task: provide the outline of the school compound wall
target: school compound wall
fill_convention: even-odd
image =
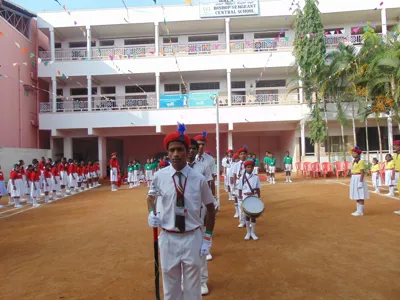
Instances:
[[[38,149],[18,148],[14,148],[0,147],[0,165],[5,176],[8,181],[9,173],[15,163],[16,164],[20,159],[24,160],[25,164],[28,165],[31,163],[33,158],[39,159],[42,157],[47,157],[45,158],[51,157],[51,149]]]

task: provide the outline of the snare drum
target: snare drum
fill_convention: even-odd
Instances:
[[[258,198],[253,196],[249,196],[243,200],[242,207],[242,209],[245,215],[250,218],[257,218],[261,216],[265,209],[264,204],[262,200]]]

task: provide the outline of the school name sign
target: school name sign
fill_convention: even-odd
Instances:
[[[238,16],[259,15],[259,4],[258,0],[222,0],[216,3],[200,3],[200,18],[210,18],[233,17]]]

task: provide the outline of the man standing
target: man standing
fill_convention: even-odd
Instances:
[[[161,227],[162,231],[159,238],[159,242],[164,293],[164,300],[175,300],[180,299],[201,300],[201,268],[202,262],[201,257],[209,254],[212,242],[212,232],[214,227],[215,215],[214,199],[204,176],[190,168],[187,163],[187,157],[189,149],[190,139],[185,133],[186,128],[183,124],[179,124],[178,131],[167,135],[164,140],[164,145],[172,164],[156,173],[149,192],[148,202],[149,210],[148,222],[151,227]],[[204,223],[200,216],[202,203],[206,206],[207,212],[205,234],[200,230]],[[158,200],[156,214],[152,213],[155,208],[153,195],[159,195]],[[181,285],[182,274],[184,281],[184,289],[182,294]]]
[[[111,154],[110,165],[110,177],[111,187],[111,191],[114,192],[118,191],[117,186],[118,181],[119,163],[116,156],[118,155],[116,154],[118,153],[114,152]]]

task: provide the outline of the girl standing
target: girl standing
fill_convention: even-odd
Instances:
[[[60,180],[59,165],[58,167],[56,163],[53,163],[51,170],[52,178],[52,200],[57,200],[57,193],[60,189]]]
[[[49,163],[48,162],[45,166],[45,170],[43,172],[43,179],[44,177],[43,186],[43,190],[45,194],[45,201],[46,203],[50,203],[53,201],[50,201],[49,197],[49,193],[52,189],[52,182],[51,167]]]
[[[19,175],[19,164],[15,164],[14,167],[13,171],[11,171],[10,177],[12,188],[11,192],[11,196],[13,199],[15,204],[15,208],[19,208],[24,207],[19,203],[20,197],[20,190],[18,187],[20,179],[22,181],[22,176],[19,180],[20,173]]]
[[[7,190],[5,186],[4,179],[4,175],[2,171],[1,170],[1,165],[0,168],[0,199],[5,195],[7,195]],[[0,208],[1,208],[4,206],[0,204]]]
[[[36,202],[39,200],[40,196],[40,176],[41,172],[38,165],[35,165],[33,170],[30,175],[31,191],[31,196],[33,203],[33,207],[37,207],[41,205]]]
[[[380,167],[379,163],[377,158],[373,158],[372,163],[373,161],[373,164],[371,168],[372,178],[373,187],[375,188],[374,193],[380,193],[379,187],[381,186]]]
[[[390,153],[385,156],[385,186],[386,184],[389,188],[389,194],[388,192],[387,196],[394,196],[394,187],[396,183],[395,180],[395,167],[393,159]]]
[[[352,172],[351,180],[350,185],[350,199],[357,201],[357,207],[356,211],[351,214],[354,216],[364,216],[364,200],[369,198],[369,193],[367,184],[364,179],[365,171],[365,163],[362,159],[361,161],[360,157],[363,151],[357,146],[351,149],[352,157],[354,158],[351,172]]]

